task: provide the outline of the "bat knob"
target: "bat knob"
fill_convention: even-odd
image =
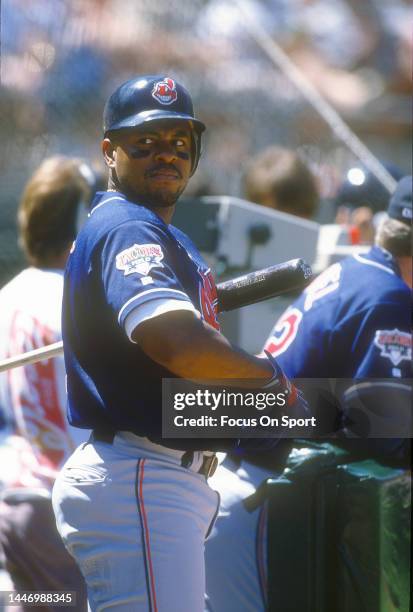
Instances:
[[[287,264],[293,264],[295,269],[300,271],[302,275],[305,280],[311,279],[313,275],[313,272],[311,267],[304,259],[301,258],[287,262]]]

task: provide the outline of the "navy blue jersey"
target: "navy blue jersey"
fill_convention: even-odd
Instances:
[[[217,301],[216,289],[211,272],[190,239],[178,229],[166,224],[160,217],[146,207],[130,202],[119,192],[97,193],[89,218],[78,235],[67,264],[65,278],[62,328],[68,381],[68,416],[71,424],[85,428],[111,427],[117,430],[127,430],[161,443],[161,380],[174,375],[149,358],[131,338],[132,332],[139,323],[160,313],[178,309],[193,310],[215,328],[219,328],[216,317]],[[183,440],[174,444],[178,448],[193,448],[193,440]],[[212,448],[205,439],[199,448]]]
[[[264,347],[273,354],[287,375],[293,378],[377,378],[407,378],[412,376],[411,351],[411,320],[412,292],[402,279],[396,261],[388,252],[374,246],[365,254],[357,254],[334,264],[312,282],[301,295],[279,318]]]

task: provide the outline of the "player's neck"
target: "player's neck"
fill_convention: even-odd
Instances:
[[[46,270],[64,270],[66,265],[67,260],[69,255],[71,246],[68,247],[68,248],[61,252],[57,255],[53,257],[48,258],[47,261],[39,262],[35,262],[34,267]]]
[[[136,202],[141,204],[153,211],[156,214],[168,225],[171,223],[175,208],[176,201],[170,204],[168,202],[164,202],[162,206],[158,206],[152,203],[146,194],[141,196],[125,188],[125,186],[121,187],[110,176],[108,183],[107,192],[118,192],[124,195],[132,202]]]
[[[405,283],[412,289],[412,259],[409,255],[405,257],[396,257],[399,268],[401,276]]]
[[[167,207],[166,206],[162,207],[159,207],[147,206],[156,214],[168,225],[172,222],[172,218],[175,210],[175,204],[172,205]]]

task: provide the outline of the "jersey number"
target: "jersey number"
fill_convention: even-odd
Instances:
[[[290,308],[281,317],[277,323],[271,335],[266,344],[265,349],[275,356],[279,355],[285,351],[293,342],[297,334],[299,325],[303,315],[297,308]]]

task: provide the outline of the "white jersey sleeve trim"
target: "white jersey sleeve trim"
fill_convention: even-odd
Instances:
[[[355,255],[354,253],[354,258],[359,262],[363,264],[369,265],[380,269],[388,273],[388,274],[395,275],[395,272],[381,263],[369,260],[364,258],[361,253],[356,253]]]
[[[126,316],[124,324],[125,331],[130,341],[133,342],[132,338],[132,334],[136,327],[144,321],[156,317],[165,313],[179,310],[192,311],[199,319],[201,315],[195,308],[191,302],[187,301],[159,298],[146,303],[134,309]]]
[[[152,293],[161,292],[165,293],[165,292],[173,294],[177,294],[184,297],[187,302],[191,303],[189,299],[187,294],[182,291],[174,289],[166,288],[154,288],[141,292],[128,300],[121,308],[118,315],[118,323],[120,323],[121,317],[125,309],[134,301],[138,300],[144,296]],[[153,297],[156,299],[156,296]]]
[[[119,196],[113,196],[100,203],[93,208],[90,212],[88,216],[90,217],[94,212],[102,206],[106,204],[111,201],[118,200],[123,202],[125,199]]]

